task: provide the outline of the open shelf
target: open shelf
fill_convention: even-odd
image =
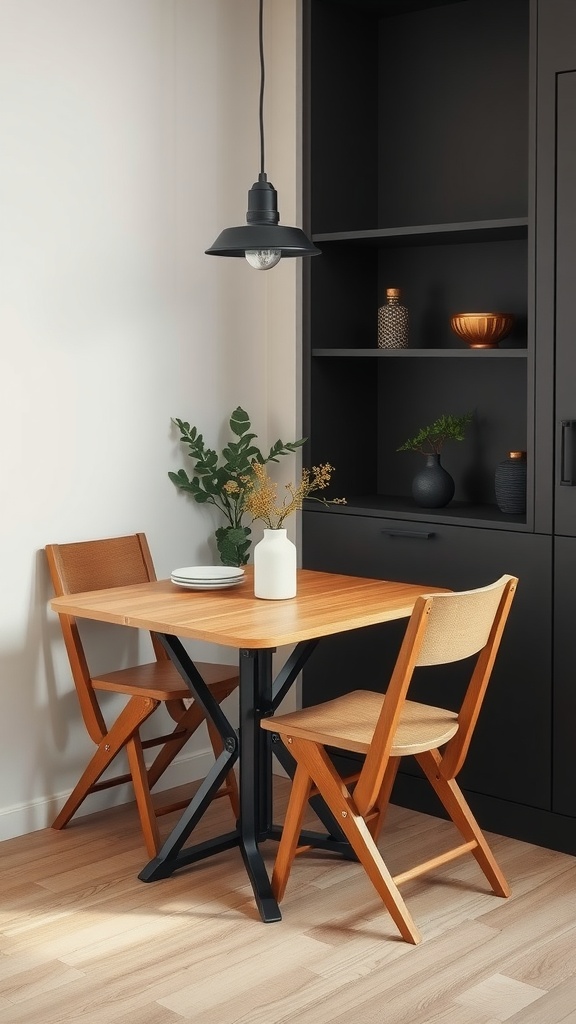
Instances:
[[[527,218],[507,218],[505,219],[443,224],[430,224],[370,229],[357,231],[325,232],[313,234],[313,240],[317,243],[336,242],[384,245],[461,243],[485,241],[503,241],[527,238],[528,222]]]
[[[400,520],[411,522],[446,524],[499,530],[508,528],[517,531],[527,528],[525,515],[512,515],[501,512],[495,504],[475,504],[453,500],[447,507],[438,509],[418,507],[410,496],[375,495],[354,495],[346,497],[346,505],[323,507],[311,501],[304,502],[304,508],[313,511],[322,511],[329,515],[369,516],[384,519]]]
[[[514,358],[527,359],[527,348],[493,349],[422,348],[390,349],[366,348],[316,348],[312,350],[312,357],[341,358],[362,358],[371,357],[392,359],[403,358],[478,358],[483,359]]]

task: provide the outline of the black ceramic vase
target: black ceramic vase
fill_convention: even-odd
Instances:
[[[439,454],[428,454],[426,458],[426,465],[414,478],[412,482],[412,495],[416,503],[422,507],[429,508],[440,508],[446,506],[453,497],[455,489],[454,480],[441,464]]]

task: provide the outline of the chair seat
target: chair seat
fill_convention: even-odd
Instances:
[[[370,691],[358,690],[319,705],[262,721],[262,727],[334,747],[363,754],[368,752],[376,725],[385,700],[384,695]],[[456,713],[444,709],[407,700],[404,704],[391,752],[393,757],[417,753],[442,746],[458,731],[458,717]]]
[[[171,661],[165,660],[109,672],[93,678],[93,686],[100,690],[112,691],[164,700],[168,698],[173,700],[190,698],[192,694],[175,667]],[[238,675],[237,669],[233,666],[217,665],[198,662],[196,666],[207,685],[213,687],[226,682],[236,686]]]

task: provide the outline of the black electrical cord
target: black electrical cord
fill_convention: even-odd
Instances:
[[[265,157],[264,134],[264,116],[263,112],[264,96],[265,70],[263,36],[263,0],[259,0],[259,45],[260,69],[259,117],[260,135],[260,173],[265,175]]]

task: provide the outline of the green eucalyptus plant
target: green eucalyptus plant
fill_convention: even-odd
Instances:
[[[177,418],[171,420],[179,430],[181,442],[188,447],[188,455],[194,461],[193,474],[190,478],[184,469],[168,473],[169,478],[179,489],[190,494],[197,503],[214,505],[227,521],[228,525],[217,529],[215,533],[217,548],[223,565],[241,566],[248,562],[251,539],[251,529],[241,524],[246,508],[246,498],[254,477],[252,463],[278,462],[280,457],[294,452],[305,443],[306,437],[292,442],[276,441],[265,456],[254,443],[258,436],[250,431],[251,424],[248,414],[241,407],[237,407],[230,416],[229,425],[236,440],[230,439],[220,453],[207,447],[202,434],[187,422]]]
[[[405,441],[396,451],[410,450],[427,455],[432,454],[440,454],[445,443],[450,440],[459,441],[464,440],[467,428],[472,418],[472,413],[467,413],[461,416],[442,415],[430,425],[420,428],[415,436]]]

